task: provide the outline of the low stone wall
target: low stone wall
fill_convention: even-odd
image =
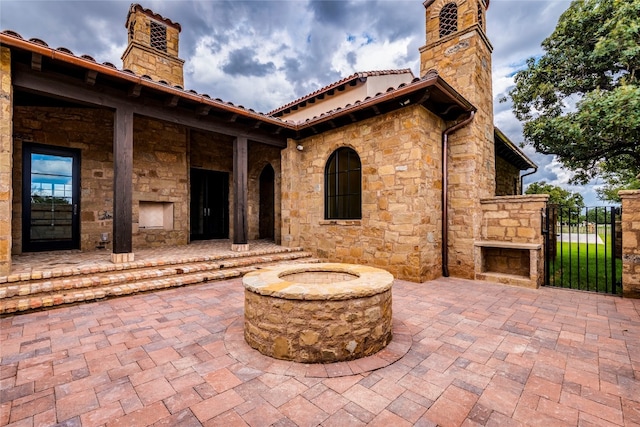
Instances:
[[[623,296],[631,298],[640,298],[640,190],[626,190],[619,192],[622,202],[622,257],[623,269],[622,274]]]
[[[507,196],[481,200],[482,214],[481,239],[475,242],[475,280],[488,280],[513,285],[536,288],[542,285],[544,280],[544,236],[542,232],[542,211],[546,206],[549,195],[529,195],[527,196]]]
[[[248,274],[243,279],[245,290],[245,341],[263,354],[274,358],[305,363],[326,363],[350,360],[372,355],[383,349],[392,340],[392,300],[391,287],[394,277],[384,270],[363,266],[334,263],[330,264],[302,264],[268,268]]]

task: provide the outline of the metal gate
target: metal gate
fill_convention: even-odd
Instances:
[[[545,236],[545,285],[564,288],[622,295],[622,264],[621,260],[622,254],[620,215],[621,211],[620,207],[606,206],[587,208],[572,208],[559,205],[548,205],[543,215],[543,232]]]

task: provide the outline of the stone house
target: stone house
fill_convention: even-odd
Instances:
[[[113,262],[132,261],[138,248],[185,245],[200,239],[230,239],[233,250],[245,251],[251,239],[271,239],[284,246],[300,246],[326,260],[373,265],[386,269],[399,278],[420,282],[445,275],[473,278],[479,261],[473,244],[483,239],[483,199],[521,193],[520,172],[536,166],[493,124],[491,45],[485,33],[488,0],[426,0],[426,43],[421,49],[420,77],[405,69],[357,73],[266,114],[184,89],[183,63],[178,54],[180,25],[134,3],[125,19],[128,39],[121,70],[109,63],[100,64],[88,55],[77,56],[65,48],[53,49],[40,39],[26,40],[10,30],[0,34],[2,121],[0,125],[0,275],[10,272],[12,254],[56,249],[110,250]]]

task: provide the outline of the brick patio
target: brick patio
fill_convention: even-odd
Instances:
[[[398,281],[394,285],[394,317],[410,340],[410,348],[404,356],[384,367],[353,374],[355,364],[313,366],[270,360],[241,345],[243,292],[240,279],[233,279],[0,318],[0,425],[23,426],[143,426],[245,426],[356,426],[360,425],[481,426],[543,425],[548,426],[640,426],[640,301],[548,288],[532,290],[457,279],[442,279],[422,284]]]

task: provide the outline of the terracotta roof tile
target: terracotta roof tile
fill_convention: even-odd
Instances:
[[[414,75],[410,69],[397,69],[395,70],[385,70],[361,72],[357,72],[351,75],[317,90],[269,112],[268,115],[273,115],[292,107],[303,102],[316,97],[340,86],[359,79],[365,79],[370,76],[377,76],[399,74],[408,74]]]
[[[237,106],[230,102],[224,101],[220,98],[212,99],[210,95],[206,94],[199,94],[194,89],[186,90],[180,86],[171,86],[165,81],[156,81],[147,75],[138,75],[128,69],[118,69],[112,62],[105,62],[98,64],[93,57],[86,55],[78,56],[74,55],[72,51],[63,47],[56,49],[50,48],[47,43],[40,39],[34,38],[26,40],[17,32],[10,30],[3,30],[0,34],[20,40],[24,43],[32,44],[33,45],[48,49],[53,52],[59,52],[87,62],[87,65],[92,64],[92,66],[106,67],[129,76],[134,76],[170,89],[182,92],[186,96],[192,97],[195,95],[200,97],[202,102],[215,102],[221,106],[230,107],[236,110],[241,110],[251,115],[260,117],[268,120],[283,123],[291,123],[291,122],[246,108],[241,105]],[[57,56],[58,59],[65,61],[62,56]]]
[[[158,14],[147,8],[143,8],[140,4],[135,3],[131,4],[129,12],[127,16],[127,21],[124,23],[126,28],[129,20],[129,15],[135,11],[139,11],[156,20],[164,22],[164,23],[181,31],[181,26],[180,24],[162,16],[162,15]]]

